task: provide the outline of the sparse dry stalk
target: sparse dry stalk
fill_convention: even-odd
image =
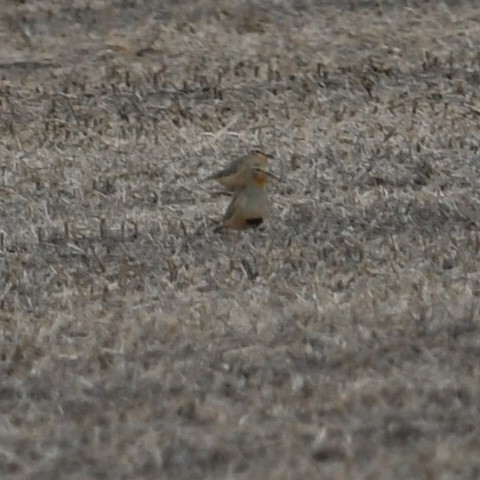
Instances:
[[[70,239],[70,230],[68,221],[65,220],[64,223],[64,241],[68,243]]]
[[[104,239],[107,237],[107,229],[106,220],[103,216],[100,220],[99,227],[100,238],[103,240]]]

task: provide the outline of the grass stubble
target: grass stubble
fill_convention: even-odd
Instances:
[[[479,101],[480,60],[476,46],[480,8],[473,2],[249,2],[183,2],[180,6],[126,1],[90,2],[56,0],[48,2],[6,3],[1,23],[0,104],[0,474],[3,479],[263,478],[478,479],[480,467],[479,218]],[[270,165],[284,180],[271,186],[275,212],[264,229],[221,235],[212,232],[229,199],[215,196],[216,186],[202,180],[231,158],[255,146],[263,145],[277,157]]]

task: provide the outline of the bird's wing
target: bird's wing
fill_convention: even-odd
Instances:
[[[208,179],[216,179],[227,176],[231,175],[237,171],[241,165],[245,160],[243,157],[241,157],[234,160],[228,165],[219,171],[215,173],[208,177]]]
[[[224,215],[223,220],[226,221],[231,217],[232,217],[235,212],[237,208],[237,201],[239,196],[242,192],[242,190],[238,190],[234,195]]]

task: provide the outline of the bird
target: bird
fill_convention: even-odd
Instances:
[[[272,174],[258,167],[254,167],[246,170],[245,175],[245,186],[237,191],[234,195],[228,207],[221,223],[216,229],[217,233],[226,229],[234,229],[239,230],[257,227],[262,224],[264,220],[270,214],[270,202],[267,193],[266,185],[268,176],[276,177]]]
[[[231,163],[221,170],[208,177],[207,180],[216,180],[226,189],[230,191],[236,191],[245,187],[248,180],[249,170],[256,167],[263,169],[267,167],[268,162],[273,156],[258,149],[254,149],[247,154],[234,159]]]

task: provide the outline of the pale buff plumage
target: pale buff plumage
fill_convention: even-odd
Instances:
[[[245,178],[245,186],[236,192],[227,209],[222,222],[217,231],[228,229],[235,229],[239,230],[259,226],[270,214],[271,205],[267,193],[267,177],[272,174],[258,168],[251,168],[246,171]]]
[[[255,168],[266,169],[268,165],[268,159],[274,157],[257,149],[250,152],[246,155],[234,159],[231,163],[221,170],[207,178],[211,180],[217,180],[226,190],[235,191],[244,188],[247,184],[250,170]]]

